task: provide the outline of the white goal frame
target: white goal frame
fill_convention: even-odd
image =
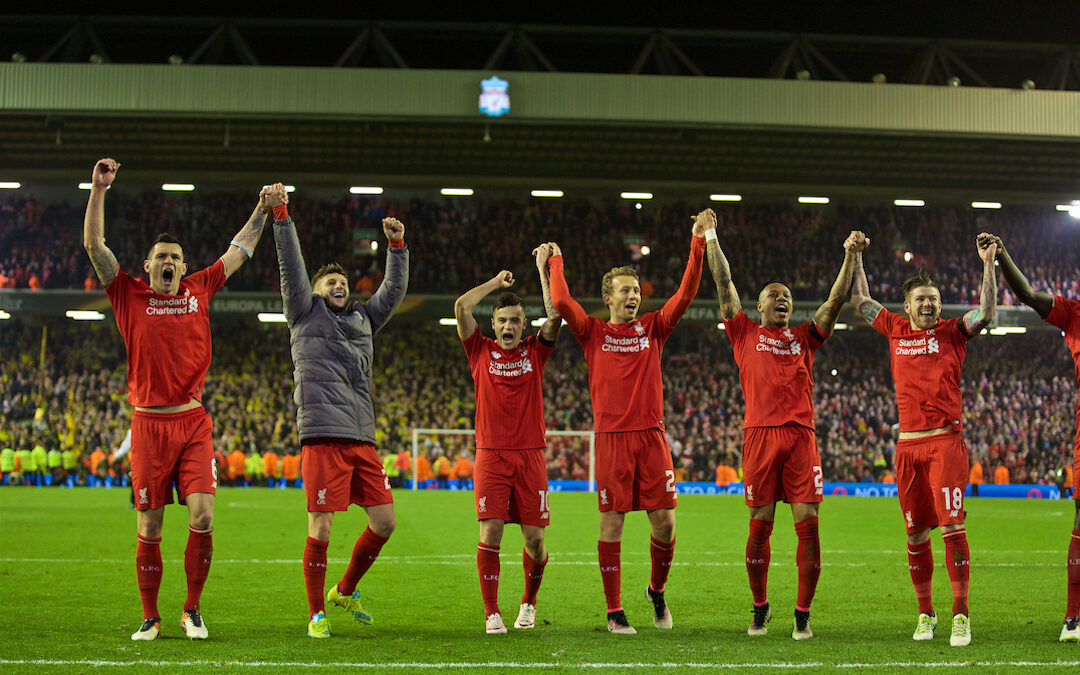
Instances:
[[[415,470],[419,452],[419,439],[421,435],[442,435],[475,436],[475,429],[450,429],[428,428],[412,428],[412,490],[418,490],[418,476]],[[595,492],[595,432],[590,430],[555,431],[549,430],[544,433],[548,436],[561,436],[568,437],[573,436],[586,437],[588,441],[588,492]]]

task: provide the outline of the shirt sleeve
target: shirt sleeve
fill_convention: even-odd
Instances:
[[[881,334],[887,337],[891,335],[894,325],[899,316],[884,308],[879,311],[871,327]]]
[[[1077,321],[1080,314],[1080,302],[1068,300],[1062,296],[1053,295],[1053,304],[1050,312],[1044,320],[1048,323],[1064,331],[1068,332],[1069,328]]]
[[[470,364],[474,362],[476,356],[483,347],[484,338],[481,331],[478,326],[470,336],[462,341],[462,344]]]
[[[115,315],[119,316],[126,315],[128,291],[133,280],[122,268],[118,268],[116,275],[113,280],[105,289],[107,295],[113,308]]]
[[[563,257],[561,255],[549,257],[549,282],[552,301],[556,309],[566,322],[573,334],[581,336],[586,332],[588,316],[580,304],[575,301],[570,294],[569,289],[564,276]]]
[[[225,271],[225,263],[219,258],[215,263],[210,266],[191,275],[188,280],[189,284],[201,288],[206,294],[209,301],[224,285],[227,278]]]
[[[725,332],[734,347],[738,347],[743,341],[747,323],[749,319],[741,309],[729,320],[724,320]]]
[[[808,336],[808,343],[812,349],[816,350],[820,348],[830,336],[830,335],[822,333],[816,323],[812,321],[802,325]]]
[[[687,265],[680,286],[676,292],[665,304],[659,313],[664,325],[670,331],[677,325],[685,311],[694,299],[700,285],[705,247],[705,238],[693,236]]]

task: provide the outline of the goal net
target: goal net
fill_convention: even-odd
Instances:
[[[553,447],[557,453],[569,458],[568,462],[580,461],[586,471],[589,492],[595,492],[595,433],[591,431],[556,431],[548,430],[545,435],[548,439],[548,448],[545,454],[550,460]],[[421,437],[475,437],[475,429],[458,429],[414,428],[412,432],[412,490],[420,489],[416,467],[422,448]],[[467,449],[471,453],[475,451],[474,438],[461,438],[463,445],[462,449]],[[574,479],[572,473],[568,478]],[[454,455],[458,454],[451,449]],[[574,441],[575,436],[578,440]]]

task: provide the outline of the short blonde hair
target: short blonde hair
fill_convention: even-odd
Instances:
[[[622,266],[613,268],[605,274],[602,280],[601,291],[602,296],[613,293],[613,281],[615,277],[622,276],[632,276],[635,280],[639,279],[637,270],[629,266]]]

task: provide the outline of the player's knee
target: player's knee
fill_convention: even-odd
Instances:
[[[191,512],[189,519],[189,524],[192,529],[205,531],[210,529],[213,524],[213,515],[212,511]]]
[[[378,536],[388,539],[396,528],[396,518],[392,515],[387,518],[379,521],[371,523],[371,528]]]

